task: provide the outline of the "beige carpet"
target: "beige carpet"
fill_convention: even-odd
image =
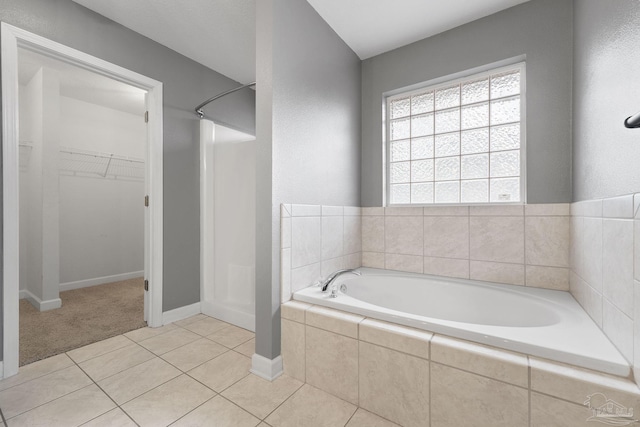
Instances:
[[[69,291],[61,292],[62,305],[61,309],[39,312],[25,299],[20,300],[19,317],[20,343],[19,350],[20,366],[76,348],[146,326],[144,319],[144,301],[143,278],[137,278],[128,280]]]

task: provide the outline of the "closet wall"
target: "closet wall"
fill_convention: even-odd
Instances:
[[[144,267],[144,163],[146,140],[146,127],[143,116],[117,110],[61,96],[61,120],[60,137],[61,155],[60,168],[60,276],[61,290],[80,285],[96,284],[96,279],[104,283],[134,277],[142,276]],[[104,154],[113,154],[117,156],[109,162]],[[85,153],[103,153],[93,159]],[[127,156],[131,161],[118,159]],[[91,172],[83,174],[84,167]],[[106,171],[106,176],[98,175]]]
[[[21,297],[28,297],[32,302],[56,300],[61,291],[142,276],[144,260],[144,161],[146,142],[146,127],[143,115],[114,109],[62,95],[58,84],[57,95],[42,103],[40,108],[34,108],[33,99],[42,98],[32,83],[20,87],[20,281]],[[57,277],[52,277],[43,271],[43,259],[48,259],[50,264],[56,264]],[[47,123],[46,117],[55,117],[55,128],[43,129],[38,123]],[[43,244],[43,236],[49,232],[53,237],[48,245]],[[41,309],[56,308],[52,306],[41,305]],[[55,89],[45,82],[45,88]],[[142,98],[138,110],[144,105]]]

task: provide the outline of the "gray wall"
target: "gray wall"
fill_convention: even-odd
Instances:
[[[192,112],[194,107],[211,96],[240,84],[69,0],[2,0],[0,20],[158,80],[164,83],[164,275],[163,310],[166,311],[199,301],[199,135],[198,120]],[[254,133],[255,113],[255,95],[253,91],[241,91],[205,108],[208,117],[248,133]]]
[[[526,55],[527,119],[527,202],[532,203],[570,202],[571,198],[571,84],[572,62],[572,0],[533,0],[451,30],[363,61],[362,69],[362,206],[381,206],[383,202],[383,162],[382,115],[383,93],[400,88],[514,57]],[[601,2],[605,8],[611,2]]]
[[[603,1],[599,0],[576,0],[574,22],[574,117],[573,126],[574,144],[573,163],[574,201],[611,197],[640,191],[640,129],[626,129],[623,125],[624,119],[640,111],[640,56],[638,52],[640,45],[640,3],[636,0]]]
[[[294,0],[260,0],[257,6],[257,75],[259,91],[257,100],[258,182],[258,230],[256,307],[257,353],[271,359],[280,354],[279,308],[280,216],[279,203],[323,204],[328,205],[358,205],[360,197],[360,60],[322,19],[306,1]],[[266,188],[267,182],[271,182],[271,189]]]

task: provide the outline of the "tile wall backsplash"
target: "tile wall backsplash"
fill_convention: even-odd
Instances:
[[[360,266],[570,291],[576,299],[627,359],[633,363],[635,377],[640,379],[640,194],[566,204],[543,204],[499,206],[456,206],[369,208],[309,205],[281,205],[281,269],[282,301],[289,301],[292,293],[341,268],[356,268]]]
[[[383,208],[362,208],[362,260],[363,266],[519,285],[531,286],[562,290],[569,290],[570,204],[546,204],[544,205],[474,206]]]
[[[570,291],[587,312],[628,360],[640,368],[640,323],[634,313],[640,310],[639,283],[640,267],[635,269],[635,284],[634,280],[634,263],[637,267],[640,250],[640,218],[638,214],[639,194],[623,196],[600,200],[591,200],[571,204],[571,264]],[[640,378],[640,372],[634,367],[636,378]],[[634,262],[634,245],[636,257]]]
[[[346,268],[357,268],[361,266],[361,209],[358,207],[282,204],[281,209],[281,294],[283,302],[289,300],[293,292],[305,287],[339,269]]]

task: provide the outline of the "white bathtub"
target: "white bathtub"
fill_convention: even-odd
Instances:
[[[333,283],[347,286],[346,293],[339,292],[337,298],[329,298],[328,293],[323,294],[318,287],[304,288],[292,296],[296,300],[329,307],[450,336],[460,338],[621,376],[628,376],[630,372],[629,364],[586,313],[568,292],[496,284],[366,268],[361,268],[362,276],[347,274],[341,276]]]

